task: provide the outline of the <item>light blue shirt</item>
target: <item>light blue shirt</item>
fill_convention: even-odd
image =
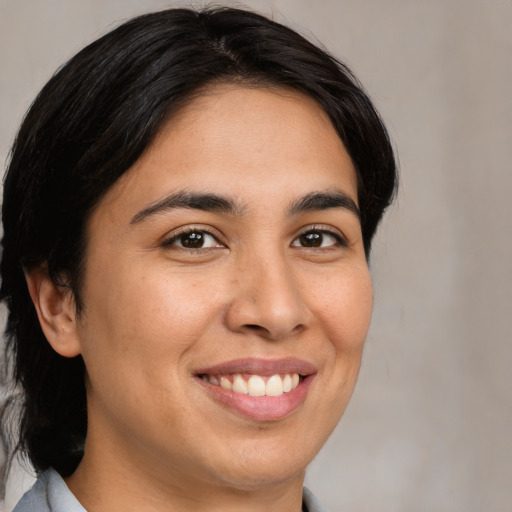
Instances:
[[[86,511],[71,492],[62,478],[55,470],[50,469],[41,474],[41,475],[31,489],[26,492],[13,510],[13,512],[86,512]]]
[[[55,470],[50,469],[42,473],[31,489],[26,492],[12,512],[87,512],[71,492],[62,478]],[[303,502],[308,512],[326,512],[326,511],[311,492],[306,488],[303,489]]]

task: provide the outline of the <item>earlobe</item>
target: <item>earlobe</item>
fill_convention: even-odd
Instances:
[[[65,357],[75,357],[81,353],[77,330],[76,308],[73,294],[70,289],[59,285],[52,281],[45,265],[25,271],[25,275],[30,295],[36,309],[42,330],[53,349],[59,354]]]

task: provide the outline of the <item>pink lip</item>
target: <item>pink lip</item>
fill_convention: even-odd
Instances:
[[[198,375],[204,374],[211,375],[229,374],[240,373],[251,373],[263,376],[268,376],[276,374],[297,373],[304,376],[310,375],[316,373],[316,368],[312,363],[295,358],[289,358],[272,360],[257,358],[247,358],[245,359],[239,359],[218,364],[212,367],[205,368],[194,371]]]
[[[237,413],[249,419],[256,421],[276,421],[287,417],[300,407],[306,398],[308,390],[316,374],[316,368],[311,363],[293,358],[276,360],[254,359],[240,359],[219,364],[209,368],[205,368],[195,372],[197,381],[213,398]],[[276,397],[253,397],[222,388],[202,380],[199,375],[212,375],[233,374],[235,373],[251,373],[263,376],[268,376],[276,374],[297,373],[304,377],[296,388],[289,392]]]

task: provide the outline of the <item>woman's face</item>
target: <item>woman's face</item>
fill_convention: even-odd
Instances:
[[[288,90],[215,86],[184,108],[166,124],[146,153],[108,192],[94,211],[89,222],[83,295],[84,311],[77,325],[77,341],[86,365],[89,424],[85,461],[122,464],[131,470],[184,481],[248,489],[301,477],[304,469],[328,437],[344,411],[355,384],[372,309],[372,287],[364,252],[358,215],[356,175],[350,158],[324,111],[310,98]]]

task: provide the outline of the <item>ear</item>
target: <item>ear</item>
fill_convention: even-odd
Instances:
[[[69,288],[55,284],[49,276],[46,266],[41,266],[24,272],[30,295],[36,309],[42,330],[53,349],[59,354],[65,357],[74,357],[80,354],[80,345],[77,330],[77,319],[74,295]]]

